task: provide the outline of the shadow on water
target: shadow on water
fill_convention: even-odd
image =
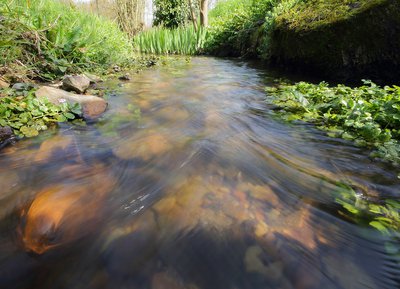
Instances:
[[[371,160],[366,151],[341,140],[329,138],[311,126],[286,124],[273,117],[264,102],[264,84],[270,82],[269,74],[243,62],[205,58],[195,58],[189,63],[178,61],[172,65],[145,71],[120,88],[113,82],[105,84],[117,91],[110,96],[110,109],[100,121],[84,126],[65,124],[58,130],[46,132],[37,138],[21,141],[0,151],[0,179],[2,186],[0,198],[0,288],[15,289],[87,288],[92,289],[126,288],[139,289],[255,289],[260,288],[283,289],[365,289],[399,288],[399,257],[389,252],[388,245],[399,249],[398,239],[387,237],[361,222],[357,224],[348,219],[335,200],[345,183],[364,196],[370,198],[399,198],[398,172],[386,164]]]

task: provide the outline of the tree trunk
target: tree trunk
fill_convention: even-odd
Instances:
[[[208,0],[200,0],[200,22],[201,26],[205,27],[208,26]]]
[[[197,33],[198,27],[197,19],[196,15],[195,8],[193,5],[192,0],[189,0],[189,4],[191,16],[194,27],[194,29]]]

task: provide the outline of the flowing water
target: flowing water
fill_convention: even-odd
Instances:
[[[388,244],[399,247],[399,243],[365,224],[350,219],[336,200],[344,182],[368,198],[399,198],[398,172],[384,164],[370,159],[369,152],[342,140],[329,138],[311,126],[280,122],[265,103],[264,86],[273,84],[270,74],[243,62],[208,58],[195,58],[190,62],[182,61],[144,71],[122,86],[112,82],[103,84],[114,91],[109,98],[109,108],[102,119],[87,125],[63,124],[59,129],[43,133],[37,138],[24,140],[2,150],[0,156],[0,288],[71,289],[129,288],[136,289],[256,289],[260,288],[283,289],[366,289],[399,288],[399,258],[388,251]]]

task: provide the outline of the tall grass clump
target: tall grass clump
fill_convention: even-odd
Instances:
[[[127,35],[120,31],[116,24],[99,16],[78,10],[73,6],[50,0],[7,0],[0,5],[0,51],[0,65],[9,67],[14,66],[24,67],[31,76],[42,78],[51,79],[66,72],[82,69],[88,70],[102,65],[119,64],[131,57],[132,45]]]
[[[169,54],[192,55],[198,54],[202,52],[207,38],[207,31],[205,28],[201,27],[196,31],[192,25],[188,26],[184,26],[173,29],[169,29],[162,27],[156,27],[141,33],[134,38],[134,46],[136,50],[142,53],[157,54]]]

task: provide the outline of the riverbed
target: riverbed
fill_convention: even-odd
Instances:
[[[102,85],[113,92],[108,95],[109,107],[102,119],[88,123],[62,124],[58,129],[45,132],[36,138],[23,140],[0,151],[0,288],[15,289],[112,289],[116,288],[149,289],[331,289],[399,288],[399,256],[390,253],[388,246],[399,248],[399,241],[384,235],[367,224],[350,219],[337,200],[347,185],[364,196],[372,198],[399,198],[400,183],[396,169],[371,158],[368,150],[354,146],[351,142],[328,137],[311,125],[286,123],[279,119],[265,101],[265,86],[272,85],[277,75],[244,61],[200,57],[187,61],[182,60],[143,71],[128,82],[107,82]]]

